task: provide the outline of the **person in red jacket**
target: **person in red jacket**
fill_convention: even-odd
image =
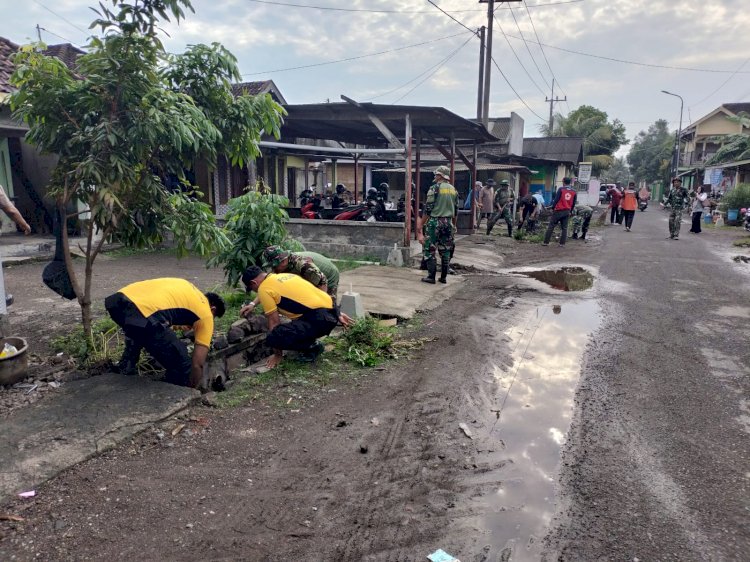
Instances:
[[[564,177],[562,186],[556,193],[552,201],[551,205],[553,209],[553,213],[547,228],[544,239],[543,246],[548,246],[555,227],[559,222],[561,226],[560,246],[564,246],[567,239],[567,231],[568,221],[572,210],[575,206],[577,201],[577,194],[571,185],[571,178]]]
[[[620,210],[620,206],[622,198],[622,192],[617,185],[608,189],[607,192],[611,200],[610,204],[611,208],[610,217],[610,224],[622,224],[622,216]]]

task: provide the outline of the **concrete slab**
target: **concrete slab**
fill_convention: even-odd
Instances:
[[[409,319],[418,311],[434,308],[456,293],[464,281],[461,276],[451,275],[445,285],[439,283],[432,285],[420,282],[425,272],[413,269],[382,266],[366,266],[341,273],[339,287],[339,296],[352,287],[354,291],[361,294],[365,310],[373,314]]]
[[[504,259],[502,252],[513,251],[511,247],[515,242],[508,238],[477,234],[456,239],[456,250],[451,263],[459,267],[485,272],[496,272],[503,267]]]
[[[166,418],[183,409],[200,396],[198,391],[169,384],[150,381],[143,378],[108,374],[65,384],[55,397],[30,406],[2,421],[2,438],[0,442],[0,499],[32,489],[66,469],[131,437],[155,422]]]

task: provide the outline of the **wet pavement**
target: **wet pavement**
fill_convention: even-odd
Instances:
[[[555,289],[562,291],[584,291],[592,288],[594,281],[594,275],[585,268],[577,266],[569,266],[555,269],[533,270],[516,270],[511,273],[537,280]]]

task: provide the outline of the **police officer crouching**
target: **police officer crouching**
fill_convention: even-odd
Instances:
[[[417,222],[417,232],[418,240],[423,246],[423,257],[429,274],[420,281],[431,284],[436,284],[436,252],[440,252],[441,260],[441,272],[440,283],[447,283],[447,278],[452,250],[454,246],[454,231],[456,227],[458,208],[458,192],[447,180],[450,175],[450,169],[446,166],[439,166],[434,173],[434,181],[427,194],[423,215]]]

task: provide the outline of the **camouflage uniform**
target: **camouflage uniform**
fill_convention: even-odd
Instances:
[[[513,228],[511,215],[512,197],[509,186],[507,182],[502,182],[495,195],[494,203],[496,211],[489,220],[486,234],[490,234],[494,226],[500,219],[504,219],[507,225],[508,231],[508,236],[511,237]]]
[[[454,244],[454,233],[453,220],[457,213],[458,207],[458,192],[449,182],[437,181],[429,188],[426,199],[424,212],[429,218],[424,227],[425,240],[423,246],[423,256],[427,266],[428,276],[422,280],[429,283],[435,283],[435,278],[437,267],[436,253],[440,253],[441,261],[441,273],[440,282],[445,283]],[[444,167],[440,167],[435,173],[439,173]]]
[[[593,212],[592,208],[586,205],[577,205],[574,210],[572,221],[573,232],[572,237],[574,240],[579,238],[578,232],[581,231],[580,239],[585,240]]]
[[[303,252],[295,253],[289,252],[278,246],[269,246],[264,252],[264,266],[276,269],[283,260],[288,258],[287,266],[282,272],[295,274],[301,277],[316,287],[326,285],[328,294],[335,299],[337,295],[338,279],[338,270],[328,259],[321,255],[311,252]],[[323,270],[329,271],[327,275]],[[320,265],[316,264],[317,259]]]
[[[681,217],[684,207],[688,204],[689,198],[687,190],[681,186],[677,188],[673,185],[666,194],[663,201],[665,205],[669,204],[670,208],[669,223],[670,239],[678,239],[681,225]]]

